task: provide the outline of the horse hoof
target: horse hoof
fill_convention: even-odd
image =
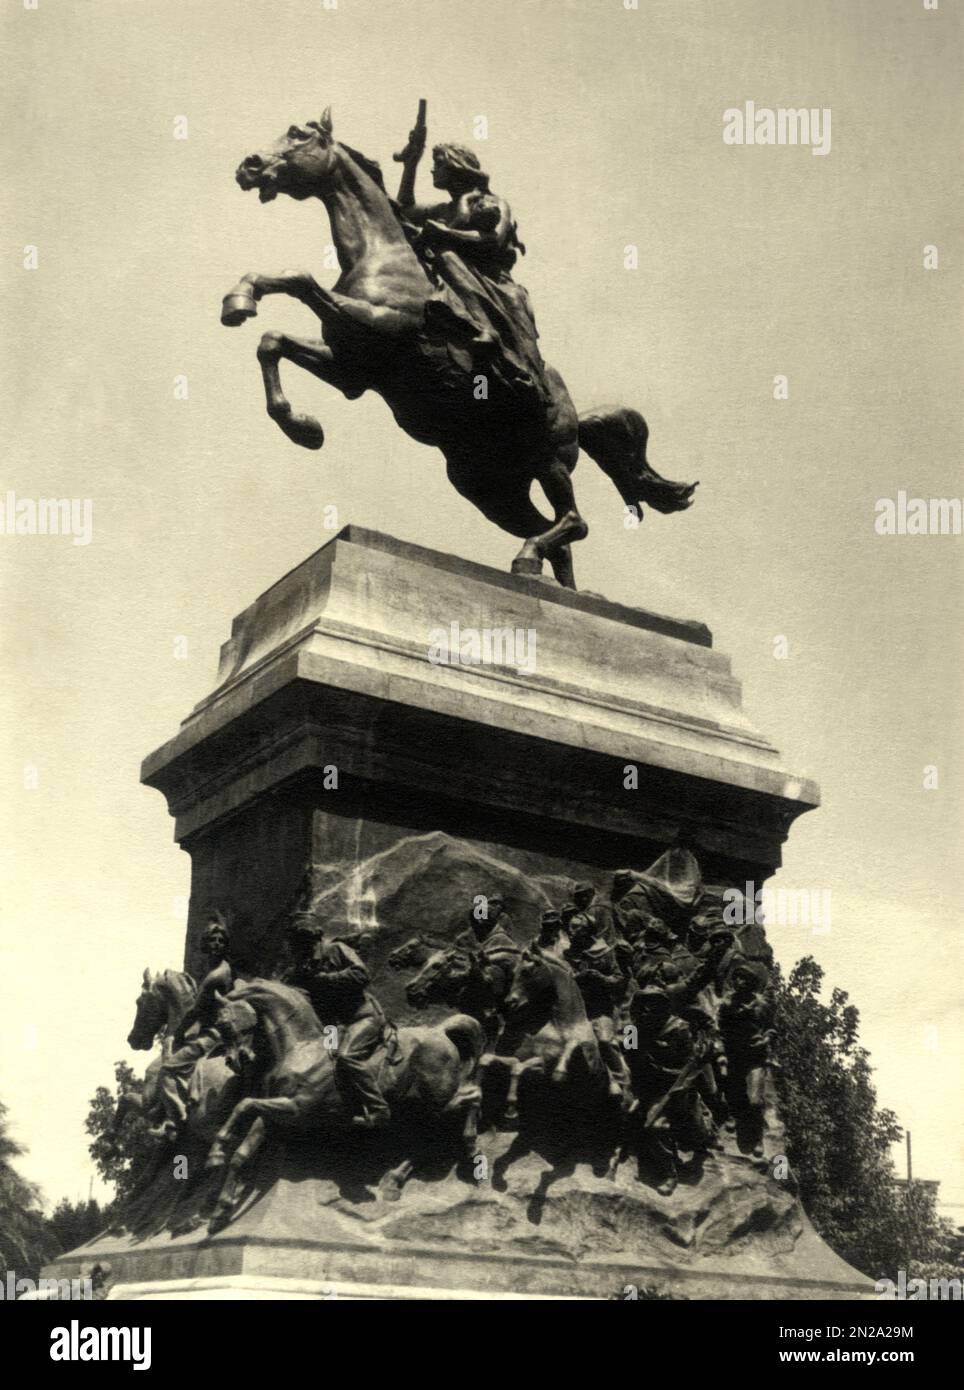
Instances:
[[[286,419],[282,419],[278,422],[284,433],[294,442],[308,449],[317,450],[323,446],[325,437],[323,429],[319,423],[312,417],[304,415],[292,415]]]
[[[517,557],[512,561],[511,574],[525,576],[542,576],[543,561],[537,557],[533,558],[525,557]]]
[[[239,326],[249,318],[254,317],[257,311],[255,299],[251,296],[239,294],[230,294],[222,301],[221,321],[224,326]]]

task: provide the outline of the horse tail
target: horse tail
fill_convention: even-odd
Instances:
[[[442,1022],[441,1029],[457,1049],[463,1065],[463,1078],[467,1079],[472,1076],[485,1048],[485,1033],[479,1021],[467,1014],[456,1014]]]
[[[611,408],[586,412],[578,418],[578,444],[611,479],[626,505],[637,512],[643,502],[664,514],[684,510],[691,505],[698,482],[690,484],[672,481],[664,478],[651,468],[646,459],[648,427],[644,419],[637,411],[627,408]]]

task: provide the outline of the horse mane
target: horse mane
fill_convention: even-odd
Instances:
[[[376,184],[387,195],[383,176],[380,165],[376,160],[370,158],[354,148],[342,142],[338,142],[340,146],[351,158]]]

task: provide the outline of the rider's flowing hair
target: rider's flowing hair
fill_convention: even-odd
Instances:
[[[442,162],[449,168],[459,173],[471,181],[476,186],[488,192],[489,177],[481,168],[479,159],[471,149],[456,143],[442,143],[433,147],[433,156]]]

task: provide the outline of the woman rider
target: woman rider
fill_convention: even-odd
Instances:
[[[467,347],[474,362],[501,377],[513,390],[536,394],[546,403],[549,399],[544,365],[538,346],[538,335],[526,289],[513,281],[510,273],[520,253],[525,253],[508,203],[489,190],[489,180],[473,150],[450,142],[433,147],[433,185],[449,195],[449,202],[422,207],[413,200],[419,133],[412,131],[397,201],[402,218],[411,228],[413,245],[437,286],[426,306],[425,317],[428,332],[435,330],[453,344]]]

